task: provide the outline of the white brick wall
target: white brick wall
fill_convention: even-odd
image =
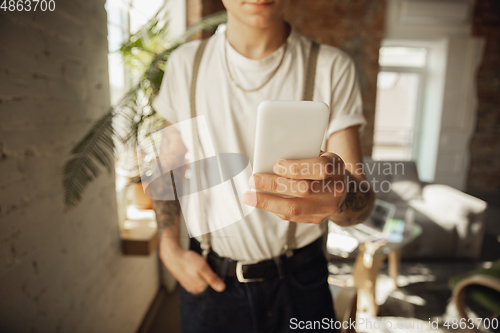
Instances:
[[[107,71],[106,15],[103,0],[86,0],[56,1],[55,12],[0,13],[0,332],[135,332],[159,286],[157,254],[147,257],[126,257],[121,254],[114,193],[113,175],[104,174],[86,190],[83,201],[74,209],[64,213],[61,171],[70,149],[84,134],[95,120],[109,108],[109,89]]]

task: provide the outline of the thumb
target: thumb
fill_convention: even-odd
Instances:
[[[200,270],[198,272],[202,279],[206,281],[215,291],[220,292],[224,291],[226,286],[222,279],[216,274],[215,274],[211,268],[208,264],[209,263],[204,262],[204,264]]]

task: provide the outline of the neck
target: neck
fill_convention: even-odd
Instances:
[[[285,41],[290,31],[290,28],[286,22],[282,19],[265,28],[254,28],[239,22],[235,19],[228,17],[226,36],[230,44],[237,52],[250,59],[262,59],[276,51]]]

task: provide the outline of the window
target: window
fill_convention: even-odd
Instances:
[[[106,0],[106,7],[108,22],[108,40],[109,48],[108,59],[111,105],[116,105],[126,93],[139,79],[143,73],[148,62],[142,60],[139,56],[135,59],[128,59],[127,65],[119,51],[122,44],[129,39],[130,35],[136,33],[158,13],[160,18],[164,21],[168,21],[168,30],[169,36],[177,36],[182,34],[185,30],[185,8],[181,1],[149,0]],[[116,174],[129,179],[138,176],[135,147],[115,142],[116,160]],[[113,119],[115,130],[121,135],[125,136],[128,132],[123,119]]]
[[[163,7],[171,10],[176,8],[166,8],[164,0],[106,0],[106,8],[108,20],[108,46],[109,51],[108,56],[111,102],[115,105],[142,73],[136,73],[129,67],[125,66],[121,55],[118,51],[122,43],[128,39],[130,35],[136,32],[149,20],[154,17],[158,10]],[[177,33],[178,28],[176,19],[171,30]]]
[[[129,26],[129,18],[128,9],[121,0],[108,0],[106,3],[106,7],[108,19],[108,66],[110,86],[111,104],[115,104],[126,92],[130,85],[130,73],[125,67],[121,56],[118,51],[122,43],[128,38],[130,29]]]
[[[132,57],[128,55],[125,60],[119,50],[123,43],[129,40],[130,36],[140,31],[142,27],[153,19],[159,19],[161,23],[168,22],[168,35],[173,38],[182,34],[185,30],[185,3],[181,1],[149,0],[106,0],[106,7],[108,21],[108,43],[109,47],[108,60],[110,91],[110,101],[112,105],[117,105],[122,98],[138,81],[151,61],[141,56],[137,49],[131,48]],[[125,144],[116,139],[115,146],[115,167],[118,215],[122,240],[122,246],[125,254],[148,254],[153,249],[157,234],[154,213],[150,210],[151,200],[146,197],[141,184],[137,182],[138,177],[137,154],[135,144],[130,142]],[[120,136],[126,136],[131,131],[124,117],[114,117],[113,122],[114,129]],[[157,48],[166,48],[166,44],[159,43]],[[146,36],[143,40],[148,41]]]
[[[420,105],[420,94],[424,79],[424,68],[426,64],[426,56],[427,52],[426,48],[408,47],[386,47],[380,48],[379,61],[381,68],[377,82],[377,97],[374,136],[373,158],[380,160],[410,160],[414,159],[415,138],[418,126],[418,112]]]

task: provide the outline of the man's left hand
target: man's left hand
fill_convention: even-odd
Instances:
[[[274,174],[254,174],[249,181],[251,187],[259,192],[246,192],[243,197],[244,204],[272,212],[284,220],[297,222],[319,224],[332,215],[337,213],[346,196],[347,190],[345,167],[344,163],[338,155],[329,152],[321,154],[318,158],[298,160],[280,160],[273,167]]]

